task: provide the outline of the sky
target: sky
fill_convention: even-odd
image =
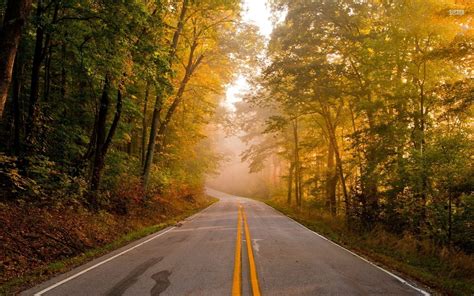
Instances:
[[[244,0],[243,11],[243,17],[244,21],[257,25],[260,29],[260,33],[266,37],[269,37],[272,31],[273,27],[271,20],[270,21],[271,16],[271,12],[269,7],[267,7],[267,0]]]
[[[261,34],[268,39],[273,29],[273,24],[271,20],[271,12],[266,0],[243,0],[243,7],[242,16],[244,21],[258,26]],[[226,98],[223,104],[230,110],[235,110],[234,103],[241,101],[241,94],[245,93],[249,89],[249,85],[243,76],[238,76],[233,83],[228,86],[226,92]]]

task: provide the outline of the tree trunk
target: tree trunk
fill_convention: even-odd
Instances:
[[[31,140],[32,132],[36,123],[36,118],[38,115],[38,108],[40,76],[41,66],[46,56],[50,49],[51,34],[49,33],[45,34],[44,26],[41,21],[43,14],[42,0],[38,0],[36,17],[38,22],[36,32],[36,37],[33,61],[32,66],[32,70],[30,90],[30,99],[27,126],[27,140]],[[52,23],[56,23],[59,9],[59,2],[56,2]],[[49,93],[49,81],[45,80],[45,94]],[[45,78],[49,79],[49,69],[46,69]]]
[[[423,79],[419,83],[420,92],[419,94],[420,98],[419,107],[419,117],[420,115],[419,124],[419,135],[416,135],[418,143],[418,147],[420,155],[421,167],[421,186],[419,194],[418,194],[421,200],[420,219],[420,226],[425,222],[426,218],[426,190],[428,186],[428,179],[426,174],[425,159],[424,155],[425,133],[425,86],[426,76],[427,72],[426,61],[423,61],[422,69],[423,75]]]
[[[164,146],[164,137],[170,122],[178,106],[182,100],[186,87],[192,75],[202,61],[205,56],[201,55],[194,61],[194,54],[198,44],[197,44],[196,39],[191,46],[188,62],[186,66],[185,74],[181,82],[177,93],[164,119],[160,124],[159,129],[157,128],[158,122],[155,126],[155,121],[153,121],[152,128],[150,132],[150,140],[149,147],[145,163],[144,176],[144,187],[147,188],[151,166],[153,160],[153,156],[155,152],[155,146],[157,143],[156,153],[161,153]],[[161,112],[161,104],[158,109],[155,109],[159,115]],[[154,141],[151,141],[153,135]]]
[[[102,152],[105,156],[111,144],[116,131],[121,117],[123,102],[122,97],[122,93],[120,87],[121,87],[119,84],[119,88],[117,91],[117,96],[116,109],[113,120],[106,139],[105,143],[103,147]]]
[[[290,205],[291,205],[292,193],[293,177],[294,171],[294,162],[291,162],[289,170],[288,183],[287,201],[287,204]]]
[[[14,63],[21,36],[21,33],[29,15],[31,8],[32,0],[8,0],[4,17],[3,24],[0,30],[0,117],[2,117],[6,100],[11,82]]]
[[[46,36],[45,46],[43,50],[43,55],[45,59],[44,81],[43,100],[48,102],[49,98],[51,85],[51,66],[53,50],[53,46],[50,46],[51,34],[49,31]],[[52,23],[56,23],[58,16],[61,1],[56,1],[54,9]]]
[[[19,55],[17,55],[14,68],[13,79],[12,95],[13,107],[13,125],[14,131],[13,138],[14,136],[13,143],[13,150],[16,155],[19,155],[21,150],[21,139],[20,141],[22,127],[21,120],[21,106],[20,102],[22,85],[23,80],[22,79],[24,67],[24,64],[22,60]]]
[[[122,94],[119,86],[117,93],[117,98],[115,114],[110,128],[106,137],[106,121],[109,105],[110,103],[108,95],[110,84],[108,77],[106,77],[99,113],[97,136],[97,142],[92,172],[91,187],[92,193],[90,202],[93,208],[97,208],[98,204],[97,197],[97,192],[100,187],[102,173],[105,163],[105,158],[119,123],[122,110]]]
[[[294,147],[294,151],[295,173],[295,199],[298,207],[302,206],[301,205],[302,199],[301,173],[300,167],[299,152],[299,148],[298,127],[298,123],[297,119],[293,119],[293,125]]]
[[[148,80],[147,82],[145,94],[143,111],[142,126],[142,133],[141,154],[141,159],[142,165],[143,167],[145,163],[146,151],[146,147],[147,127],[147,116],[146,118],[147,112],[148,99],[149,97],[150,83]]]
[[[189,64],[188,65],[185,76],[181,82],[177,93],[171,105],[168,110],[164,120],[158,125],[153,122],[150,134],[154,134],[154,140],[153,142],[150,135],[150,141],[147,155],[145,163],[144,176],[144,187],[147,188],[151,166],[155,152],[155,149],[158,154],[162,152],[164,145],[164,136],[174,113],[177,107],[180,103],[186,87],[191,75]],[[161,112],[161,105],[158,105],[158,109],[154,109],[154,116],[156,111],[159,115]]]
[[[107,115],[110,103],[109,94],[110,83],[108,74],[105,79],[103,90],[100,102],[98,118],[97,124],[96,139],[96,143],[94,151],[94,156],[92,172],[91,185],[91,190],[96,191],[99,189],[101,174],[100,175],[104,161],[102,152],[106,139],[106,127]],[[93,206],[97,202],[93,201]]]
[[[163,103],[163,93],[161,89],[157,89],[156,97],[152,119],[152,123],[150,133],[147,151],[143,171],[143,183],[145,190],[148,186],[148,182],[152,163],[153,163],[153,156],[154,156],[158,130],[158,125],[160,124],[161,116],[161,111]],[[176,52],[179,41],[180,36],[183,29],[189,0],[183,0],[182,5],[181,11],[177,27],[174,33],[173,38],[170,49],[168,58],[170,66],[171,67],[176,54]]]
[[[326,209],[330,212],[332,216],[336,216],[336,192],[337,182],[338,178],[337,169],[334,163],[335,154],[334,149],[332,145],[328,145],[328,157],[327,161],[326,184]]]
[[[143,185],[145,189],[148,187],[148,182],[155,149],[158,126],[161,120],[160,117],[161,117],[162,99],[161,90],[157,88],[156,92],[157,92],[153,113],[149,139],[145,161],[143,171]]]
[[[170,66],[171,68],[172,62],[172,61],[175,57],[178,44],[182,31],[184,27],[184,24],[187,11],[188,5],[189,0],[183,0],[182,5],[181,11],[176,30],[174,33],[170,50],[169,54]]]
[[[328,136],[330,144],[333,147],[335,155],[337,169],[343,193],[345,205],[346,215],[348,219],[351,214],[351,204],[347,190],[343,168],[342,161],[339,151],[336,135],[336,129],[335,125],[332,120],[330,112],[327,106],[320,101],[322,112],[322,116],[325,122],[326,128],[328,132]]]
[[[28,116],[26,130],[26,136],[28,143],[32,140],[31,138],[35,123],[37,114],[37,104],[39,97],[39,89],[40,71],[43,58],[43,49],[44,31],[43,27],[40,23],[43,11],[42,2],[41,0],[38,0],[37,7],[36,16],[38,24],[36,30],[36,38],[34,51],[34,55],[32,64],[30,90],[30,98],[28,112]]]
[[[334,134],[335,130],[332,133],[331,139],[332,137],[332,143],[335,153],[337,169],[341,183],[344,199],[346,212],[346,216],[351,214],[351,204],[347,190],[345,178],[343,169],[342,160],[339,151],[337,141]]]
[[[93,157],[95,153],[95,149],[97,141],[98,120],[98,114],[99,113],[95,112],[94,122],[94,126],[93,126],[89,142],[88,147],[82,159],[86,161],[89,161]]]
[[[195,50],[192,50],[184,78],[181,82],[177,93],[171,105],[168,110],[164,119],[161,123],[157,135],[158,144],[157,149],[157,153],[161,153],[163,148],[163,139],[167,130],[169,124],[178,106],[181,102],[187,85],[195,68],[193,63],[192,56]],[[198,59],[197,63],[200,63],[200,59]]]

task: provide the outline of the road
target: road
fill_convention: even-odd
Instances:
[[[260,202],[208,189],[208,193],[219,198],[219,202],[179,224],[142,239],[22,293],[22,295],[228,295],[417,295],[429,294],[338,246]]]

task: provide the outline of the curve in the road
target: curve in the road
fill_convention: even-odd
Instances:
[[[260,202],[215,191],[209,190],[207,194],[220,198],[219,202],[181,223],[179,227],[171,227],[149,236],[26,291],[21,295],[173,295],[189,295],[218,296],[231,294],[236,295],[360,295],[430,295],[426,291],[333,242]]]

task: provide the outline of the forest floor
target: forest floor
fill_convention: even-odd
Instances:
[[[155,197],[144,203],[136,204],[128,209],[126,214],[119,214],[109,211],[91,212],[81,206],[71,204],[52,207],[39,207],[35,205],[26,203],[0,203],[0,242],[0,295],[13,295],[24,289],[46,280],[57,274],[62,273],[140,238],[156,232],[185,218],[212,204],[216,200],[203,194],[184,194],[165,197]]]
[[[444,247],[440,248],[428,241],[420,241],[409,235],[398,236],[379,229],[364,233],[351,231],[346,227],[342,218],[334,218],[328,215],[306,209],[298,211],[288,206],[285,201],[278,199],[262,200],[269,205],[312,230],[353,251],[390,270],[394,270],[433,289],[435,295],[474,295],[474,255],[470,255]]]

